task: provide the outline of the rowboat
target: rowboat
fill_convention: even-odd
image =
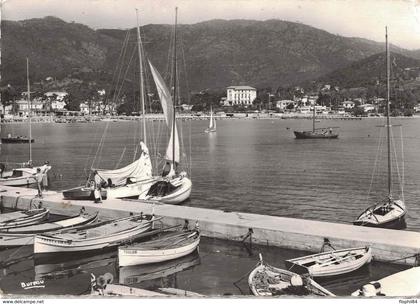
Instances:
[[[59,231],[54,233],[47,233],[40,235],[36,235],[34,241],[34,254],[61,252],[78,252],[101,249],[117,246],[124,243],[140,237],[147,230],[151,229],[152,223],[155,219],[150,216],[137,215],[125,218],[103,222],[79,229],[75,228],[72,230]]]
[[[36,224],[22,227],[12,228],[6,229],[0,232],[0,247],[8,247],[17,246],[32,245],[36,234],[59,230],[60,229],[74,227],[78,227],[92,223],[98,219],[98,213],[96,213],[91,215],[87,214],[82,214],[78,215],[62,220],[51,222]]]
[[[66,199],[79,200],[93,200],[95,199],[94,192],[95,188],[90,186],[79,186],[81,187],[77,187],[66,190],[62,192],[63,196]],[[100,192],[102,198],[104,201],[107,197],[107,192],[105,189],[101,189]]]
[[[358,296],[371,297],[376,296],[399,297],[416,297],[420,296],[420,267],[415,267],[402,271],[386,277],[377,281],[373,281],[367,284],[363,285],[360,289],[356,291],[351,294],[353,296]]]
[[[193,292],[185,290],[174,288],[159,288],[155,291],[128,286],[116,284],[112,284],[113,280],[113,274],[107,273],[97,278],[91,273],[91,295],[114,296],[125,296],[148,297],[167,297],[171,296],[188,297],[202,297],[203,295]]]
[[[171,232],[154,240],[120,247],[118,249],[119,266],[124,266],[139,265],[153,263],[157,263],[175,259],[189,254],[196,250],[200,241],[200,235],[198,231],[194,230],[187,231],[183,231]]]
[[[260,256],[260,261],[254,270],[250,274],[248,280],[249,287],[255,296],[269,296],[292,295],[298,295],[335,296],[333,294],[318,284],[308,276],[301,276],[293,272],[274,267],[263,262],[261,255]]]
[[[131,266],[119,267],[119,284],[129,285],[138,284],[144,282],[152,282],[155,280],[161,282],[161,278],[167,278],[185,270],[190,269],[195,266],[200,264],[200,257],[196,251],[191,254],[177,259],[155,264],[151,264]]]
[[[4,213],[0,215],[0,230],[3,230],[11,228],[15,228],[29,225],[40,222],[44,220],[48,217],[49,210],[44,208],[39,208],[37,209],[33,209],[21,211],[17,211],[8,213]]]
[[[292,259],[285,261],[285,264],[288,269],[299,274],[308,274],[312,277],[326,277],[340,275],[354,271],[360,268],[372,260],[371,247],[360,247],[358,248],[354,248],[330,251]]]
[[[26,143],[30,143],[28,142],[34,143],[34,139],[33,138],[29,139],[28,137],[24,136],[11,136],[9,133],[9,136],[1,138],[1,143],[8,144],[13,144]]]

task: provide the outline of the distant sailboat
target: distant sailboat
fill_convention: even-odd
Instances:
[[[394,199],[392,196],[392,168],[391,159],[390,118],[390,87],[389,83],[390,75],[390,67],[388,39],[387,28],[386,29],[386,56],[387,78],[387,104],[386,108],[387,112],[387,118],[385,126],[387,130],[387,149],[388,171],[388,196],[384,202],[371,206],[359,215],[359,217],[352,223],[355,225],[383,228],[401,229],[405,227],[405,223],[404,218],[406,214],[406,207],[403,199]]]
[[[207,133],[216,132],[216,121],[213,116],[213,112],[211,107],[210,109],[210,118],[209,127],[204,131]]]
[[[334,139],[338,138],[339,133],[335,130],[339,127],[331,127],[317,128],[315,127],[316,119],[315,120],[316,114],[316,104],[314,101],[313,110],[313,127],[311,131],[294,131],[294,132],[296,139]]]

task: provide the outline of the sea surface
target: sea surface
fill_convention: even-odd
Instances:
[[[339,139],[325,140],[295,140],[293,130],[311,129],[311,121],[303,119],[246,119],[218,120],[216,133],[207,134],[203,131],[209,124],[204,120],[186,121],[179,125],[183,135],[182,164],[191,175],[193,186],[192,197],[185,205],[232,211],[239,211],[343,223],[350,223],[368,206],[387,197],[387,172],[385,130],[383,117],[359,120],[321,120],[317,126],[339,126]],[[9,249],[0,251],[2,271],[0,275],[0,289],[8,293],[21,294],[85,294],[89,292],[90,272],[97,276],[109,271],[114,277],[114,281],[131,286],[152,289],[160,286],[181,288],[209,295],[248,295],[247,274],[258,261],[258,253],[262,253],[265,260],[278,267],[284,267],[284,260],[308,254],[304,252],[244,244],[203,238],[199,253],[172,262],[144,267],[118,268],[116,251],[100,252],[89,255],[82,254],[64,258],[55,256],[43,261],[33,257],[31,246]],[[50,188],[57,190],[67,189],[84,183],[91,167],[100,168],[116,168],[130,163],[136,156],[135,150],[143,133],[140,122],[98,122],[74,124],[33,124],[32,129],[35,142],[32,146],[33,162],[40,164],[48,160],[53,168],[50,175]],[[404,196],[408,211],[406,222],[409,230],[420,231],[419,208],[420,152],[420,118],[393,119],[393,174],[393,192],[395,196]],[[405,267],[375,262],[356,273],[327,281],[321,281],[322,285],[338,295],[348,295],[365,283],[399,271]],[[164,123],[148,121],[146,136],[156,173],[160,171],[168,137]],[[22,162],[28,160],[28,145],[10,145],[2,144],[0,162]],[[23,135],[27,133],[27,124],[9,124],[2,126],[2,137],[9,133]],[[45,280],[45,288],[24,290],[21,283],[40,279]]]

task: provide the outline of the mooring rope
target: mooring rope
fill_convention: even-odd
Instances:
[[[375,157],[374,168],[372,172],[369,189],[368,192],[366,201],[367,200],[368,202],[372,188],[374,179],[375,179],[377,171],[377,167],[378,161],[380,157],[382,154],[383,148],[383,144],[382,146],[383,140],[382,135],[383,131],[381,127],[378,141],[378,143],[376,155]]]

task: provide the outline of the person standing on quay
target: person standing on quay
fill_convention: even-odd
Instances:
[[[43,178],[43,174],[41,172],[41,168],[37,168],[37,173],[35,174],[35,178],[37,183],[38,195],[39,198],[42,198],[42,188]]]

